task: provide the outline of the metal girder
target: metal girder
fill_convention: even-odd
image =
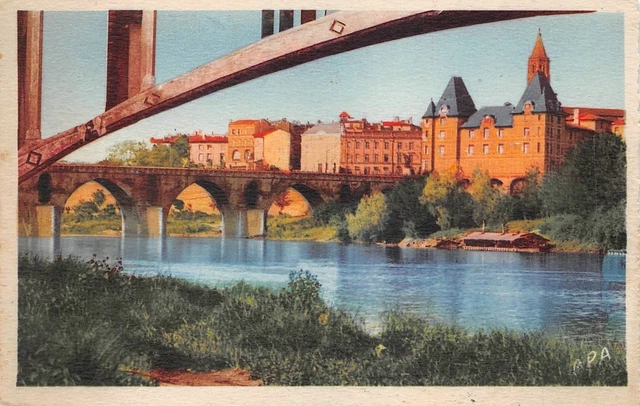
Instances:
[[[146,118],[209,94],[275,72],[328,56],[371,45],[416,35],[467,26],[544,15],[580,13],[585,11],[514,11],[412,11],[338,12],[272,36],[268,37],[162,84],[144,90],[88,122],[51,137],[29,145],[19,152],[19,183],[38,173],[62,157],[92,141]]]

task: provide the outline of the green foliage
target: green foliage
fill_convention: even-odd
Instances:
[[[175,200],[174,200],[173,204],[172,204],[175,209],[179,211],[185,210],[184,209],[185,205],[183,200],[177,199]]]
[[[626,196],[626,164],[625,145],[618,135],[611,134],[599,134],[593,138],[577,144],[567,154],[565,161],[558,171],[547,174],[542,182],[541,196],[545,211],[548,215],[563,214],[574,214],[586,217],[592,214],[599,208],[608,210],[619,204]]]
[[[104,203],[106,199],[106,195],[105,195],[103,190],[99,189],[98,189],[92,194],[93,200],[93,201],[97,207],[98,208],[100,208]]]
[[[493,187],[491,183],[491,178],[488,172],[476,168],[473,174],[468,192],[473,200],[473,219],[476,225],[487,224],[494,224],[501,221],[502,218],[496,219],[496,209],[500,204],[502,200],[506,200],[500,191]],[[501,206],[504,207],[504,202]]]
[[[277,240],[302,240],[325,241],[336,241],[338,237],[338,226],[330,224],[324,225],[315,219],[315,212],[313,217],[306,217],[298,218],[285,215],[272,217],[268,218],[267,223],[267,227],[266,238]]]
[[[151,147],[145,142],[128,140],[115,145],[109,149],[107,157],[107,163],[128,166],[176,167],[191,167],[196,165],[190,163],[189,154],[189,143],[187,135],[179,135],[171,145],[163,144],[156,144]]]
[[[422,201],[427,207],[429,211],[436,219],[437,225],[442,229],[471,227],[473,224],[473,201],[470,195],[457,185],[458,180],[455,172],[449,171],[439,173],[435,172],[428,177],[423,192]]]
[[[384,226],[388,219],[388,213],[384,195],[381,193],[376,193],[370,196],[365,196],[360,202],[354,214],[346,214],[346,220],[349,234],[352,239],[365,242],[373,242],[382,237]]]
[[[208,214],[201,211],[184,210],[171,212],[167,219],[167,234],[192,234],[218,232],[221,228],[222,222],[222,218],[220,214]]]
[[[399,182],[396,187],[385,196],[385,200],[387,207],[387,212],[386,221],[383,228],[383,234],[382,239],[388,242],[397,242],[406,237],[415,238],[423,238],[427,236],[438,229],[435,219],[431,214],[427,208],[421,201],[422,192],[425,185],[425,179],[412,179]]]
[[[93,265],[69,258],[53,262],[23,255],[19,261],[18,385],[150,385],[154,382],[128,372],[132,368],[146,370],[158,368],[171,369],[211,370],[239,366],[270,385],[627,385],[624,343],[609,341],[587,343],[554,339],[539,333],[518,333],[506,331],[479,332],[472,335],[459,328],[441,325],[397,310],[385,313],[381,334],[366,333],[361,322],[341,310],[328,307],[321,296],[321,285],[313,275],[302,271],[292,273],[286,288],[276,291],[241,283],[223,290],[213,289],[166,277],[139,278],[121,273],[119,262],[93,259]],[[587,363],[590,351],[598,353],[596,362]],[[600,357],[605,346],[610,357]]]

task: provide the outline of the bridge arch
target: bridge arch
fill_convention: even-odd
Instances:
[[[165,207],[162,207],[163,214],[163,229],[166,229],[167,220],[171,207],[180,194],[192,185],[196,185],[203,189],[215,205],[220,213],[222,220],[222,236],[235,236],[237,229],[237,212],[233,207],[227,195],[223,189],[215,183],[211,181],[202,179],[198,179],[184,187],[177,192]]]
[[[93,182],[103,187],[114,199],[119,209],[122,221],[121,225],[122,237],[137,236],[141,233],[140,222],[140,216],[136,209],[133,198],[117,183],[108,179],[99,177],[92,179],[86,179],[75,183],[71,189],[61,198],[55,199],[60,201],[63,209],[67,207],[67,203],[74,193],[75,193],[83,186],[91,182]]]

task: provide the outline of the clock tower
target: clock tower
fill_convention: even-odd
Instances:
[[[536,41],[531,55],[528,60],[528,64],[527,85],[531,80],[536,72],[540,72],[544,74],[548,82],[550,82],[550,60],[547,56],[542,40],[541,32],[539,31],[537,35]]]

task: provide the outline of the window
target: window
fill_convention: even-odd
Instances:
[[[379,158],[379,156],[376,152],[376,154],[374,154],[374,163],[377,163]]]
[[[541,145],[539,141],[537,144],[537,152],[540,153],[541,151]]]
[[[489,154],[489,144],[483,144],[483,154]]]
[[[364,174],[367,175],[369,174],[369,169],[370,168],[366,167],[364,169]]]
[[[202,145],[199,145],[199,150],[204,150],[204,145],[200,144]]]
[[[401,163],[402,162],[403,154],[401,153],[397,153],[397,163]]]
[[[348,141],[346,143],[347,148],[350,148],[351,147],[351,143],[352,142]]]
[[[425,146],[424,149],[424,154],[428,154],[429,153],[428,146]]]
[[[561,135],[561,130],[559,127],[557,130],[557,136],[560,137]]]
[[[530,135],[530,129],[528,128],[524,128],[524,136],[527,137]]]
[[[439,149],[439,153],[440,155],[444,155],[445,153],[445,148],[444,146],[440,146]]]
[[[527,142],[523,143],[523,153],[527,154],[528,152],[529,154],[529,143],[525,143]]]
[[[367,141],[365,143],[365,149],[370,149],[370,143],[371,142]]]
[[[355,172],[356,174],[360,174],[360,168],[359,166],[355,166]]]
[[[398,142],[397,145],[397,149],[400,150],[402,149],[402,142]]]
[[[440,131],[439,133],[439,137],[440,139],[444,139],[446,135],[445,131]]]
[[[385,154],[383,159],[384,161],[385,162],[389,162],[389,155],[387,154]]]
[[[359,154],[355,154],[355,162],[359,162],[360,158],[359,159]]]
[[[489,129],[485,129],[484,128],[483,133],[485,139],[489,137]]]
[[[348,163],[351,159],[351,155],[350,154],[346,154],[346,160]]]
[[[474,153],[474,145],[468,145],[467,152],[468,155],[473,155]]]
[[[409,142],[408,144],[408,148],[411,152],[413,149],[413,142]]]
[[[499,129],[498,132],[498,136],[499,138],[503,138],[504,132],[504,130],[503,129]]]
[[[387,150],[389,149],[389,142],[384,142],[384,149]]]
[[[557,118],[557,123],[560,124],[561,122],[561,118],[559,115]]]
[[[207,160],[211,160],[212,159],[212,155],[211,153],[207,153]]]
[[[241,159],[241,155],[240,151],[236,150],[234,150],[232,155],[232,159],[235,161],[240,161]]]
[[[504,152],[504,144],[498,144],[497,148],[497,152],[500,154],[503,154]]]
[[[376,149],[376,151],[379,147],[379,143],[380,142],[376,141],[374,143],[374,149]]]
[[[469,138],[472,139],[475,137],[475,130],[470,130],[469,133]]]
[[[369,154],[365,154],[364,157],[364,161],[368,163],[369,161]]]
[[[361,145],[360,141],[356,141],[355,143],[355,147],[356,149],[360,149]]]
[[[209,150],[213,148],[212,147],[209,143],[209,145],[207,145],[207,149]]]
[[[204,154],[200,153],[198,156],[198,160],[201,162],[204,161]]]
[[[440,123],[441,125],[445,125],[446,123],[446,118],[440,118]]]

